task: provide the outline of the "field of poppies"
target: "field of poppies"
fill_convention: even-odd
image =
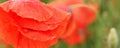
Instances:
[[[0,0],[0,48],[120,48],[120,5],[120,0]]]

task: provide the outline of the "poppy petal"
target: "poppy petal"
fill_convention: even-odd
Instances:
[[[70,35],[64,38],[61,38],[64,40],[70,45],[81,43],[85,40],[85,35],[84,34],[80,34],[76,31],[79,31],[77,30]]]
[[[20,25],[26,28],[30,28],[30,29],[42,30],[43,31],[54,29],[59,25],[59,23],[61,23],[66,17],[69,16],[69,14],[63,11],[48,6],[45,6],[45,8],[41,2],[42,5],[38,5],[39,7],[37,7],[35,6],[36,8],[39,8],[39,9],[41,12],[38,12],[38,10],[34,10],[34,12],[32,13],[30,11],[29,16],[28,13],[30,10],[26,10],[28,7],[30,9],[34,8],[34,5],[32,5],[33,3],[32,2],[23,2],[23,4],[25,4],[27,6],[27,8],[23,7],[23,5],[20,6],[23,7],[23,9],[22,8],[18,8],[18,7],[9,7],[10,4],[13,4],[14,2],[11,1],[11,2],[9,1],[9,2],[6,2],[2,4],[2,6],[4,9],[11,10],[14,12],[18,14],[18,16],[21,16],[19,14],[22,13],[23,15],[22,16],[28,16],[25,18],[22,17],[23,19],[20,19],[18,20],[18,18],[16,19]],[[39,15],[41,14],[41,16],[44,16],[45,17],[45,16],[53,16],[46,20],[46,21],[43,21],[39,23],[37,21],[34,21],[32,19],[36,19],[34,17],[38,18],[38,17],[40,17],[38,20],[40,20],[40,18],[43,18],[39,16],[36,17],[36,15],[34,15],[32,17],[30,16],[31,14],[38,14]],[[19,6],[19,4],[18,5],[17,4],[13,6]],[[30,5],[26,3],[32,3]],[[46,14],[50,13],[50,15],[46,15]],[[40,9],[40,7],[44,9]],[[43,7],[41,7],[41,6],[43,6]],[[44,10],[46,10],[45,12]],[[37,13],[35,13],[36,11]],[[44,22],[43,24],[42,22]],[[48,11],[51,11],[51,12]],[[24,13],[24,12],[26,12]],[[29,18],[27,19],[27,18]],[[32,22],[34,22],[32,23]],[[31,6],[30,5],[31,5]],[[33,6],[33,7],[32,6]],[[5,8],[6,7],[6,8]],[[24,10],[23,10],[24,9]],[[22,10],[23,10],[23,11]],[[44,11],[44,12],[43,11]],[[45,14],[44,13],[45,13]],[[29,20],[28,19],[29,19]],[[31,20],[30,19],[31,19]],[[29,21],[30,20],[30,21]],[[32,22],[31,22],[32,21]],[[33,24],[34,23],[34,24]],[[42,23],[42,24],[41,23]]]
[[[96,11],[92,8],[90,7],[92,6],[83,5],[77,4],[79,5],[75,5],[72,9],[72,12],[74,17],[80,26],[81,24],[82,26],[91,24],[96,18]]]
[[[67,22],[66,21],[69,19],[66,19],[65,22],[61,23],[61,25],[59,25],[60,26],[53,30],[48,30],[49,31],[29,30],[29,29],[24,28],[20,31],[25,36],[29,38],[34,40],[47,41],[47,40],[51,40],[58,37],[59,36],[62,35],[66,27]],[[66,22],[66,23],[65,23]],[[64,24],[64,25],[63,25]]]
[[[67,27],[65,33],[60,37],[63,38],[67,38],[65,37],[69,36],[76,30],[77,26],[76,22],[72,16],[67,25]]]
[[[38,21],[45,21],[51,18],[53,13],[50,9],[50,8],[45,5],[44,4],[37,1],[33,2],[35,1],[19,1],[13,0],[15,1],[9,1],[2,4],[1,3],[1,7],[5,9],[7,11],[13,10],[11,11],[16,12],[17,12],[17,14],[21,17],[26,18],[30,18],[34,19]],[[33,10],[33,8],[34,8],[34,9]],[[44,17],[43,18],[43,16],[44,16]]]
[[[9,14],[2,10],[2,8],[0,8],[0,35],[2,39],[6,42],[7,42],[12,45],[17,45],[19,32],[18,31],[18,27],[15,23],[13,19],[11,18]]]
[[[45,42],[42,42],[38,40],[37,41],[32,39],[32,40],[28,38],[27,37],[22,35],[19,31],[19,29],[15,22],[14,21],[12,17],[11,19],[11,15],[8,13],[2,10],[2,8],[0,8],[0,35],[3,40],[9,44],[12,45],[16,48],[19,48],[17,47],[22,48],[33,48],[31,47],[36,48],[46,48],[50,45],[52,45],[56,43],[57,41],[57,39],[56,38],[52,40],[49,40]],[[43,37],[43,36],[42,35],[42,37]]]

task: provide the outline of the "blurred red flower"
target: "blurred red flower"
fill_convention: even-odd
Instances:
[[[97,15],[96,10],[97,9],[93,6],[88,4],[75,4],[77,5],[72,5],[71,8],[73,17],[74,17],[77,22],[77,23],[80,27],[81,28],[87,27],[88,25],[94,22],[96,18],[96,13]]]
[[[87,32],[87,26],[91,24],[91,23],[95,21],[96,17],[96,12],[98,8],[98,5],[96,4],[84,3],[84,1],[82,0],[56,0],[48,4],[50,5],[58,8],[67,12],[71,13],[72,16],[70,17],[73,19],[70,19],[70,23],[69,23],[65,32],[62,36],[61,38],[67,42],[67,43],[71,45],[72,44],[81,43],[85,40],[88,33]]]
[[[54,45],[57,41],[58,38],[63,34],[70,16],[69,14],[65,12],[60,10],[53,7],[51,7],[40,2],[38,1],[40,0],[10,0],[4,3],[0,4],[0,35],[3,40],[7,43],[14,46],[16,48],[47,48],[49,46]]]

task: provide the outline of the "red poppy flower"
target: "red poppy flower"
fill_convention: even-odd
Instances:
[[[77,28],[76,26],[76,30],[72,32],[74,33],[70,34],[72,35],[66,36],[66,38],[63,38],[67,43],[71,45],[74,44],[81,43],[87,38],[87,34],[88,34],[86,29],[88,26],[89,25],[95,21],[96,17],[96,10],[93,6],[84,4],[77,4],[79,5],[75,4],[77,5],[72,5],[71,8],[72,15],[76,22]],[[82,32],[79,31],[80,29],[81,31]],[[80,33],[79,34],[79,32],[80,32]],[[82,34],[81,35],[81,33],[82,33]]]
[[[98,6],[95,4],[86,4],[82,1],[84,0],[57,0],[48,4],[50,4],[50,5],[58,8],[67,12],[70,12],[72,16],[71,18],[73,18],[69,20],[72,22],[68,24],[66,31],[66,34],[65,32],[61,38],[67,42],[67,43],[71,45],[72,44],[80,43],[84,41],[86,37],[87,33],[86,29],[88,25],[95,21],[96,17],[96,10]],[[82,30],[81,34],[82,33],[81,35],[79,32],[79,30]],[[74,19],[74,23],[73,21]]]
[[[51,7],[40,2],[38,1],[40,0],[10,0],[6,2],[1,4],[0,7],[0,35],[4,41],[11,45],[12,45],[16,48],[47,48],[47,47],[52,45],[56,43],[58,38],[63,34],[65,29],[66,29],[66,25],[69,18],[70,17],[68,13],[65,12],[55,8]]]

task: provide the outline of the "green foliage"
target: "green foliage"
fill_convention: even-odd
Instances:
[[[13,46],[8,47],[11,48],[13,48]]]
[[[0,48],[5,48],[5,45],[4,44],[0,44]]]
[[[0,4],[1,3],[5,1],[8,1],[6,0],[0,0]]]
[[[55,0],[39,0],[45,3],[48,3]]]

